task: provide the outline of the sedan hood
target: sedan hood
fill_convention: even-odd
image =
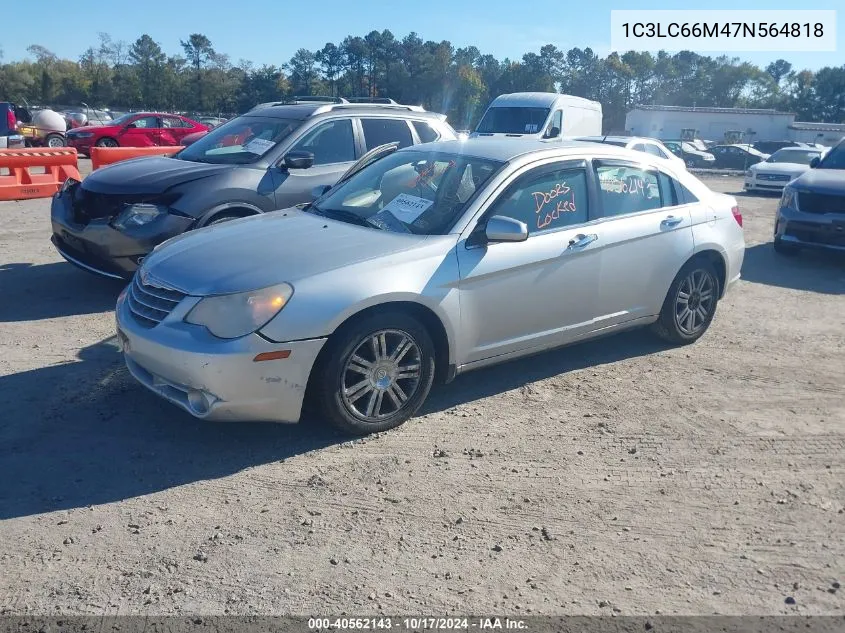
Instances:
[[[809,166],[799,163],[773,163],[762,162],[752,165],[749,169],[758,173],[785,174],[789,175],[794,174],[798,175],[809,169]]]
[[[104,131],[108,131],[107,128],[116,128],[117,126],[110,125],[107,123],[100,125],[88,125],[75,127],[68,130],[68,133],[73,135],[77,134],[81,132],[94,132],[103,133]]]
[[[812,191],[816,193],[825,193],[837,195],[845,195],[845,170],[825,169],[809,169],[790,185],[801,190]]]
[[[232,165],[213,165],[162,157],[141,157],[113,164],[96,170],[86,177],[83,182],[83,189],[96,193],[119,194],[155,194],[162,193],[174,186],[198,179],[216,175],[231,169]]]
[[[234,293],[262,288],[282,282],[292,282],[339,268],[423,245],[427,237],[389,232],[336,221],[294,209],[290,209],[232,221],[183,234],[164,243],[144,261],[143,269],[158,281],[192,295],[199,296]]]

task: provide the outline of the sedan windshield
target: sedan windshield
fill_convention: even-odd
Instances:
[[[488,109],[478,126],[476,132],[483,133],[530,134],[539,133],[550,112],[549,108],[511,107],[494,107]]]
[[[771,163],[791,163],[809,165],[813,158],[820,156],[820,152],[811,150],[789,149],[780,149],[773,154],[764,162]]]
[[[462,155],[413,151],[401,151],[387,156],[367,167],[320,198],[309,208],[313,212],[331,218],[388,231],[421,235],[439,235],[448,233],[476,193],[504,163]]]
[[[845,143],[840,143],[826,154],[817,167],[824,169],[836,169],[840,170],[845,169]]]
[[[275,147],[281,141],[287,137],[302,123],[298,120],[291,120],[272,117],[260,117],[244,116],[235,119],[213,130],[177,154],[176,157],[182,160],[215,164],[245,164],[255,162]]]

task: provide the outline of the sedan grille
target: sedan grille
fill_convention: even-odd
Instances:
[[[175,307],[186,295],[179,291],[143,283],[140,279],[138,273],[134,277],[127,295],[129,308],[138,323],[145,327],[151,328],[157,325],[172,312]]]
[[[835,213],[840,213],[845,214],[845,196],[840,195],[824,194],[805,192],[798,192],[798,208],[803,212],[820,214]]]
[[[760,180],[770,181],[777,182],[788,182],[793,178],[789,175],[779,174],[775,174],[757,173],[757,179]]]

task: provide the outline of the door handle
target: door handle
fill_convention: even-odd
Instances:
[[[672,227],[677,225],[683,222],[683,218],[678,217],[669,215],[661,222],[661,224],[668,227]]]
[[[568,248],[580,248],[585,246],[597,240],[599,236],[596,234],[579,234],[569,241]]]

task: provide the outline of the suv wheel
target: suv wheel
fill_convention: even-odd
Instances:
[[[46,139],[46,146],[50,148],[57,148],[66,146],[66,142],[63,136],[56,134],[49,134]]]
[[[414,415],[426,398],[431,388],[435,371],[435,355],[433,343],[425,327],[413,317],[399,312],[388,312],[369,316],[340,331],[337,339],[328,343],[333,346],[317,369],[315,385],[318,391],[314,394],[321,413],[331,422],[343,431],[359,435],[387,430],[400,425]]]

